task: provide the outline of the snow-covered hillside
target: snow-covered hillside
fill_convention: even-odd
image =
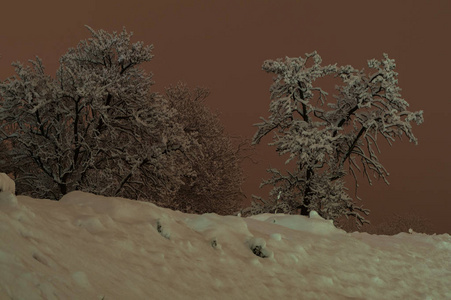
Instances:
[[[266,214],[247,218],[211,214],[192,215],[160,208],[152,204],[117,198],[110,198],[79,192],[71,192],[58,202],[13,195],[4,191],[0,195],[0,299],[250,299],[451,299],[451,235],[399,234],[395,236],[377,236],[364,233],[345,233],[313,213],[310,217]]]

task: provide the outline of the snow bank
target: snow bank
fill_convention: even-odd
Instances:
[[[313,214],[309,218],[302,216],[272,215],[267,214],[245,218],[212,214],[194,215],[164,209],[151,204],[119,198],[110,198],[73,191],[58,202],[11,195],[13,200],[0,203],[0,299],[270,299],[451,299],[451,235],[400,234],[395,236],[378,236],[361,233],[348,234],[333,227],[331,223]]]
[[[309,218],[303,216],[295,215],[273,214],[262,214],[249,217],[252,219],[279,225],[288,228],[299,231],[310,232],[323,235],[338,234],[344,234],[345,231],[335,228],[332,220],[326,220],[321,217],[317,212],[313,211],[309,213]]]

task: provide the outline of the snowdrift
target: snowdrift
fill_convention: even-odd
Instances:
[[[0,200],[0,299],[266,299],[451,299],[451,235],[399,234],[395,236],[377,236],[364,233],[346,233],[312,212],[311,217],[265,214],[247,218],[212,214],[192,215],[161,208],[152,204],[119,198],[109,198],[75,191],[62,198],[59,202],[14,195],[8,192],[1,192]]]

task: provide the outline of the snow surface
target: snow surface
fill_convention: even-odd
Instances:
[[[110,198],[79,192],[73,192],[63,197],[59,202],[14,195],[3,191],[0,195],[0,299],[250,299],[451,299],[451,238],[449,234],[438,235],[412,234],[402,233],[395,236],[378,236],[365,233],[346,233],[312,212],[311,217],[266,214],[245,218],[212,214],[197,215],[187,214],[158,207],[153,204],[118,198]]]

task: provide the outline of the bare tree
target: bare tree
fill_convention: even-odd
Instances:
[[[171,107],[177,111],[175,118],[182,125],[184,132],[199,143],[201,150],[198,156],[191,161],[192,176],[184,176],[184,185],[178,190],[171,207],[187,212],[200,213],[214,212],[220,214],[230,214],[238,211],[241,207],[243,195],[240,189],[243,179],[240,163],[239,151],[233,145],[229,136],[227,136],[217,114],[211,112],[203,103],[209,94],[209,90],[202,88],[189,89],[186,84],[180,83],[166,89],[166,95]]]
[[[92,35],[90,39],[81,41],[76,48],[69,49],[60,59],[60,65],[54,78],[45,74],[43,65],[39,57],[26,67],[19,63],[14,64],[17,75],[0,84],[0,143],[2,164],[14,173],[18,192],[38,197],[57,199],[74,189],[109,195],[114,195],[137,199],[151,199],[155,201],[163,201],[172,197],[184,183],[183,177],[191,173],[190,160],[196,157],[198,143],[187,136],[180,125],[174,121],[175,112],[164,97],[150,91],[152,75],[145,72],[139,65],[152,59],[152,45],[146,47],[142,42],[130,43],[131,34],[124,30],[119,33],[108,33],[102,30],[96,31],[88,27]]]
[[[321,57],[316,52],[306,54],[306,58],[289,58],[264,61],[263,70],[276,75],[270,90],[271,98],[269,119],[257,124],[258,130],[253,139],[254,144],[259,143],[263,137],[271,132],[275,133],[271,145],[276,146],[276,150],[280,155],[289,154],[286,164],[293,161],[296,165],[295,170],[284,175],[279,170],[273,169],[268,170],[273,176],[261,185],[275,185],[268,200],[257,197],[253,204],[253,213],[279,210],[286,213],[299,213],[306,216],[311,210],[316,210],[323,218],[336,220],[342,215],[355,217],[358,224],[368,222],[359,212],[368,215],[369,211],[355,205],[353,199],[347,195],[343,177],[347,174],[352,174],[357,184],[356,171],[362,171],[371,185],[371,177],[381,178],[388,183],[387,179],[388,173],[377,157],[378,150],[377,139],[379,135],[391,145],[395,138],[406,135],[411,142],[418,143],[412,132],[411,122],[423,123],[422,111],[414,112],[407,111],[408,103],[401,98],[394,61],[385,54],[381,61],[374,59],[368,60],[368,66],[375,72],[368,74],[351,66],[321,65]],[[316,80],[328,76],[333,76],[334,80],[342,80],[342,85],[336,86],[336,94],[331,102],[327,92],[314,84]]]

